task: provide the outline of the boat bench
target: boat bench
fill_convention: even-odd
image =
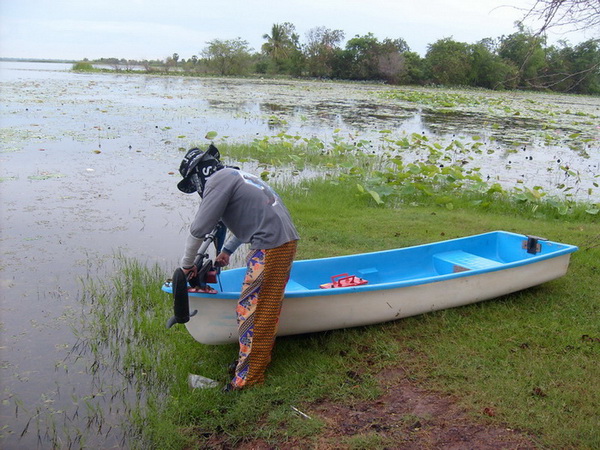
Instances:
[[[441,274],[455,273],[472,270],[490,269],[504,265],[503,263],[490,259],[481,257],[461,250],[455,250],[457,251],[452,251],[440,253],[433,255],[434,266],[437,272]]]
[[[298,283],[292,279],[290,278],[287,283],[285,290],[288,291],[301,291],[308,290],[306,287]]]

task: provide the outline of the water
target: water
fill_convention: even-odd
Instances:
[[[218,140],[245,141],[283,131],[328,141],[336,134],[348,139],[371,140],[375,148],[382,137],[378,130],[390,129],[392,136],[416,133],[447,143],[458,137],[469,142],[476,135],[494,152],[476,157],[470,164],[508,184],[521,180],[531,186],[539,184],[550,188],[565,181],[574,183],[573,191],[598,202],[598,193],[587,194],[600,172],[598,144],[600,106],[597,98],[513,93],[499,94],[504,100],[557,112],[549,132],[558,137],[546,145],[543,128],[549,122],[544,111],[519,117],[513,110],[503,115],[485,105],[478,109],[458,107],[446,112],[414,103],[385,100],[377,94],[390,87],[350,84],[255,80],[201,79],[120,74],[72,74],[67,64],[1,62],[0,67],[2,148],[0,152],[1,236],[0,286],[2,295],[2,363],[1,446],[5,448],[66,447],[126,447],[126,432],[121,423],[127,410],[139,400],[129,381],[105,364],[101,371],[81,340],[85,311],[81,301],[82,279],[101,279],[111,276],[113,256],[118,252],[164,268],[169,274],[178,261],[189,223],[199,199],[183,195],[176,188],[178,166],[185,149],[208,142],[203,138],[208,131],[218,131]],[[560,165],[567,165],[579,173],[577,180],[566,180]],[[589,139],[582,147],[568,140],[574,133]]]
[[[94,361],[91,355],[81,355],[77,337],[84,309],[80,304],[82,278],[100,278],[111,270],[111,264],[104,264],[117,252],[171,268],[175,266],[187,223],[198,199],[177,194],[174,174],[182,153],[177,148],[165,143],[167,137],[161,127],[145,126],[135,111],[135,98],[118,104],[119,112],[105,113],[102,108],[118,102],[119,95],[109,95],[116,78],[93,90],[94,79],[58,72],[24,71],[22,78],[11,72],[13,91],[3,88],[3,98],[8,99],[2,110],[2,126],[5,133],[2,151],[2,263],[0,280],[2,291],[2,423],[10,427],[2,431],[2,448],[33,448],[37,445],[48,446],[52,440],[62,439],[62,443],[85,443],[91,447],[119,445],[122,439],[120,424],[129,401],[136,399],[126,391],[127,382],[112,373],[94,374],[91,366]],[[95,96],[102,96],[102,106],[95,106]],[[85,437],[81,442],[76,440],[81,433]]]

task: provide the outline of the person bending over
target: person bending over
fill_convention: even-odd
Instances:
[[[195,148],[188,151],[181,163],[179,171],[183,178],[178,184],[178,189],[185,193],[199,193],[201,200],[186,241],[181,266],[187,277],[195,276],[194,260],[205,235],[211,232],[220,221],[233,233],[215,260],[215,264],[224,266],[229,264],[230,255],[243,243],[250,243],[250,249],[247,259],[247,268],[236,310],[239,336],[239,354],[232,381],[225,387],[225,391],[236,390],[264,382],[266,369],[271,359],[285,287],[288,280],[299,237],[290,215],[282,200],[270,186],[258,177],[235,168],[223,166],[218,149],[212,143],[206,151]]]

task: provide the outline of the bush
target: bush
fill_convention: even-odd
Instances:
[[[93,65],[89,62],[87,62],[81,61],[83,62],[78,62],[73,65],[72,70],[77,71],[93,71],[94,69]]]

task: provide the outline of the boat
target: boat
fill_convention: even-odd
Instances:
[[[494,298],[535,286],[558,278],[566,274],[572,253],[578,250],[576,246],[555,242],[538,237],[501,231],[487,233],[409,247],[361,254],[295,261],[287,284],[279,323],[278,336],[301,334],[376,324],[434,311],[461,306]],[[205,293],[193,288],[189,293],[189,315],[184,325],[196,341],[210,345],[237,342],[236,305],[245,271],[243,267],[221,271],[216,282],[210,283]],[[167,281],[162,288],[167,293],[174,293],[173,282]]]

